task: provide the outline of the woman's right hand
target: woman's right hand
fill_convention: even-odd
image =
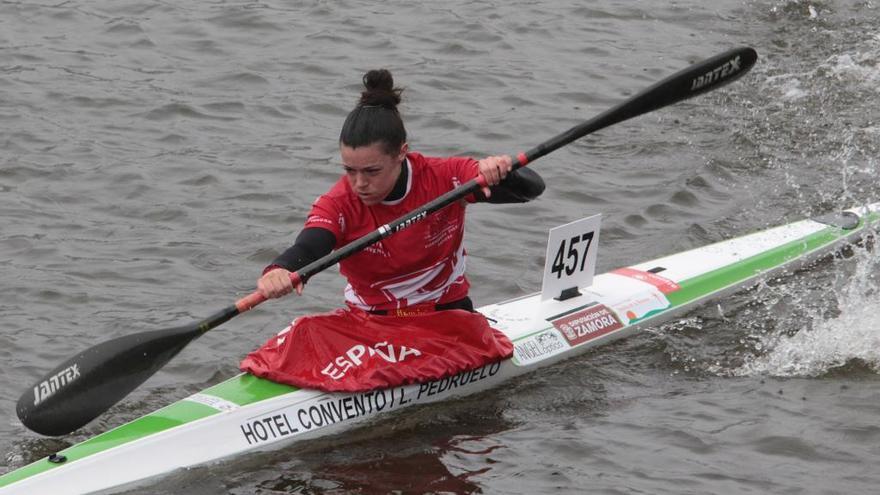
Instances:
[[[512,170],[513,159],[508,155],[502,155],[500,156],[490,156],[483,159],[478,162],[478,169],[480,174],[485,180],[488,185],[482,188],[483,193],[486,198],[491,197],[491,191],[488,186],[493,186],[499,184]]]
[[[257,282],[257,290],[268,299],[279,298],[291,293],[295,288],[297,295],[302,295],[303,289],[303,285],[300,281],[295,287],[290,277],[291,272],[283,268],[279,267],[266,272]]]

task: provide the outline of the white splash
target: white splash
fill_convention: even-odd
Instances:
[[[853,53],[843,53],[829,57],[826,62],[820,66],[820,70],[828,71],[832,75],[841,80],[851,81],[880,92],[877,84],[880,80],[880,42],[880,35],[875,34],[864,42],[861,50]]]
[[[801,81],[794,77],[793,77],[784,83],[780,89],[781,90],[783,99],[790,101],[799,100],[809,95],[802,87]]]
[[[794,377],[811,377],[820,376],[856,360],[880,374],[880,293],[877,289],[880,276],[880,254],[859,249],[855,257],[847,260],[838,260],[839,263],[857,263],[854,273],[841,274],[840,287],[831,290],[829,297],[837,297],[839,314],[835,317],[825,318],[818,314],[808,315],[813,325],[805,324],[802,329],[793,335],[768,335],[760,337],[761,341],[757,347],[767,351],[748,360],[732,373],[737,376],[764,375]]]

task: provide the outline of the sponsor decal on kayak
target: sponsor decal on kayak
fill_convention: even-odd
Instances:
[[[653,289],[650,293],[644,294],[611,304],[614,311],[624,319],[626,324],[630,324],[670,307],[670,304],[663,294]]]
[[[361,366],[366,358],[378,357],[390,363],[399,363],[411,356],[419,357],[422,353],[417,349],[401,345],[397,347],[387,342],[381,342],[370,347],[360,344],[358,344],[352,347],[342,355],[339,356],[322,369],[321,373],[335,380],[341,380],[351,368]]]
[[[416,399],[417,401],[423,397],[430,397],[436,395],[486,379],[497,374],[500,369],[501,363],[495,362],[469,371],[465,371],[453,376],[430,382],[419,384]]]
[[[552,355],[560,353],[570,347],[556,329],[551,328],[527,337],[516,342],[514,346],[514,363],[521,366],[531,364],[542,360]]]
[[[285,437],[298,433],[301,430],[292,426],[290,418],[286,413],[280,413],[245,423],[239,426],[245,438],[250,445]]]
[[[624,326],[615,313],[603,304],[596,304],[585,309],[550,321],[563,335],[571,345],[575,346],[609,333]]]
[[[38,405],[52,396],[62,388],[68,385],[81,376],[78,364],[73,364],[44,381],[34,387],[34,406]]]
[[[650,272],[642,271],[630,268],[620,268],[610,272],[620,275],[628,277],[645,282],[652,285],[658,289],[664,294],[668,294],[677,291],[681,288],[677,283],[673,281]]]
[[[186,400],[208,406],[218,411],[223,412],[232,411],[241,407],[230,401],[212,395],[201,393],[196,393],[186,398]]]
[[[241,434],[249,445],[265,443],[343,422],[349,421],[394,409],[476,383],[496,375],[500,371],[501,363],[497,362],[435,381],[398,387],[391,389],[382,389],[354,394],[342,394],[324,395],[317,399],[250,419],[238,425]]]

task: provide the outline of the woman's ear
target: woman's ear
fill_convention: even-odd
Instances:
[[[401,145],[400,150],[400,152],[398,157],[398,161],[403,161],[403,160],[408,152],[409,151],[408,144],[409,143],[405,142]]]

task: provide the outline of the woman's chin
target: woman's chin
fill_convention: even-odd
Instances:
[[[381,200],[374,196],[360,196],[361,195],[358,196],[362,203],[366,205],[367,206],[372,206],[380,203],[382,201]]]

